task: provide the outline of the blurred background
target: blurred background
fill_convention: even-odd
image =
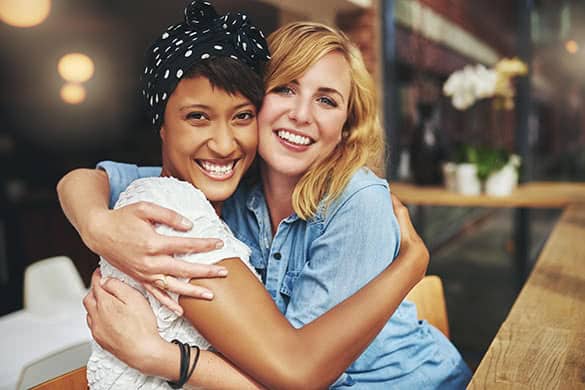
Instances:
[[[243,10],[267,33],[292,20],[316,20],[340,27],[356,42],[378,84],[390,156],[386,173],[391,182],[405,181],[421,185],[443,185],[448,171],[447,163],[475,162],[488,170],[506,165],[513,153],[521,159],[519,181],[585,181],[584,67],[585,63],[585,2],[578,0],[293,0],[215,0],[214,4],[220,12]],[[60,210],[55,191],[57,180],[74,167],[94,167],[97,161],[109,159],[146,165],[159,163],[159,140],[146,121],[138,91],[144,51],[157,34],[182,14],[184,0],[0,0],[0,225],[0,316],[22,308],[23,273],[28,264],[49,256],[64,255],[71,257],[86,284],[98,258],[87,250]],[[412,208],[413,217],[433,253],[429,273],[439,274],[444,280],[453,340],[473,369],[478,363],[515,299],[520,283],[513,259],[518,245],[513,232],[517,217],[514,210],[453,207]],[[528,229],[528,263],[536,258],[560,210],[534,210],[522,220]],[[479,156],[496,156],[497,164],[483,163]]]

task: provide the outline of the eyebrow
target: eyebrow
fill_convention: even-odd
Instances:
[[[342,101],[343,104],[345,101],[343,94],[337,90],[333,88],[327,87],[319,87],[318,90],[318,92],[334,94],[338,94]],[[299,85],[299,82],[297,80],[293,80],[291,83],[298,85]]]
[[[182,111],[195,108],[206,110],[211,110],[212,108],[213,107],[207,105],[201,104],[192,104],[181,107],[180,110]],[[253,106],[253,103],[249,102],[245,102],[237,105],[232,109],[237,110],[247,106]]]

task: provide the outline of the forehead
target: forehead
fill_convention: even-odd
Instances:
[[[332,52],[325,55],[314,64],[309,67],[304,74],[299,77],[297,81],[302,84],[308,84],[318,88],[333,88],[339,92],[345,97],[349,96],[351,84],[350,66],[343,54],[339,52]]]
[[[240,93],[231,94],[220,88],[214,87],[206,77],[202,76],[198,76],[193,78],[184,78],[180,80],[169,99],[169,105],[176,104],[184,105],[195,104],[202,104],[212,106],[230,106],[239,105],[247,103],[252,104],[245,96]]]

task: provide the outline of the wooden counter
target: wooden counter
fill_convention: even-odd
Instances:
[[[569,206],[564,212],[546,244],[530,276],[476,371],[468,389],[526,389],[530,388],[547,389],[568,389],[585,388],[585,204],[575,204]]]
[[[510,196],[498,197],[483,195],[475,196],[463,195],[448,191],[442,187],[426,187],[398,182],[391,182],[390,187],[392,192],[399,197],[403,203],[414,205],[449,206],[470,207],[515,207],[538,208],[563,208],[570,204],[578,202],[585,202],[585,183],[549,182],[532,182],[520,185]]]

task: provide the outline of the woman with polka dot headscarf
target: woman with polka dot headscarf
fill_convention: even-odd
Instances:
[[[123,361],[146,374],[173,380],[173,387],[186,383],[207,388],[237,388],[263,386],[273,388],[354,387],[368,388],[424,384],[462,386],[468,373],[457,352],[439,332],[418,321],[412,303],[399,303],[423,273],[429,256],[402,212],[402,254],[397,257],[399,228],[392,212],[387,185],[365,168],[380,150],[380,134],[370,80],[359,55],[342,34],[319,24],[299,23],[282,28],[271,37],[273,56],[267,71],[267,93],[260,115],[259,176],[251,175],[228,201],[223,202],[230,189],[223,185],[244,165],[242,134],[217,120],[221,116],[244,121],[245,117],[217,115],[211,103],[187,102],[174,106],[175,97],[206,90],[201,84],[181,91],[185,71],[167,68],[156,56],[161,46],[151,48],[156,64],[145,68],[145,75],[162,75],[163,84],[173,75],[181,81],[160,91],[152,81],[143,91],[155,125],[159,126],[163,143],[163,173],[191,181],[210,199],[241,241],[251,249],[250,262],[266,287],[267,293],[239,255],[229,251],[234,245],[222,235],[228,256],[211,252],[208,256],[230,270],[226,279],[202,279],[195,284],[211,288],[215,296],[211,302],[182,296],[179,301],[189,322],[212,344],[217,352],[185,346],[193,340],[177,340],[178,347],[157,336],[151,308],[138,292],[110,278],[100,287],[99,275],[94,276],[92,293],[85,299],[89,323],[96,341]],[[209,232],[208,223],[189,214],[192,202],[176,200],[170,205],[159,199],[171,196],[167,191],[141,188],[142,179],[128,188],[138,198],[172,208],[192,220],[193,228],[186,234],[200,237]],[[159,175],[161,170],[151,170],[105,162],[99,166],[108,173],[115,200],[127,183],[139,177]],[[199,125],[210,124],[211,135],[202,148],[191,153],[183,152],[187,138],[172,138],[173,107],[177,107],[177,121],[190,121],[194,138],[201,137]],[[132,209],[118,208],[99,221],[107,221],[113,214],[122,223],[102,226],[127,226],[128,213],[148,215],[148,221],[165,222],[147,210],[162,210],[151,205]],[[179,280],[161,273],[153,275],[153,297],[165,290],[179,292]],[[163,51],[172,54],[173,44],[185,45],[183,37],[173,41],[174,26],[160,37],[171,42]],[[65,209],[70,201],[67,190],[75,180],[67,180],[60,189]],[[225,99],[239,95],[213,86],[206,95],[223,94]],[[249,50],[254,43],[239,37],[234,40],[243,53]],[[83,216],[78,203],[67,211],[74,222]],[[209,46],[198,61],[208,61],[216,45]],[[215,30],[221,32],[228,19],[216,18]],[[125,247],[115,242],[111,245],[113,258]],[[183,260],[198,261],[206,255],[184,255]],[[124,205],[129,195],[122,194],[118,203]],[[161,107],[161,96],[167,96],[167,106]],[[213,30],[206,26],[201,33]],[[129,229],[127,235],[137,236]],[[397,307],[396,315],[388,319]]]

